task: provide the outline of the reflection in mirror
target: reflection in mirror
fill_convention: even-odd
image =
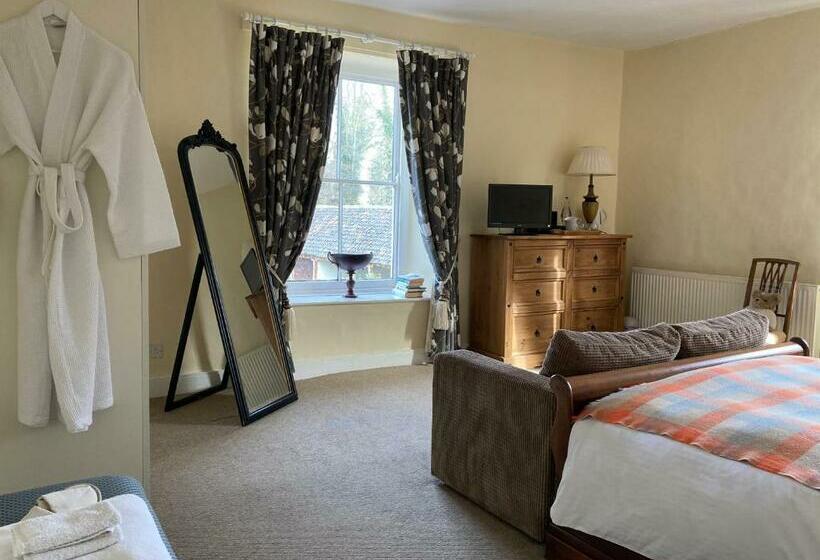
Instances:
[[[203,274],[199,283],[198,296],[196,301],[189,333],[182,361],[182,370],[183,374],[177,392],[181,394],[189,394],[207,387],[219,385],[222,380],[226,362],[226,356],[222,343],[212,301],[208,289],[207,280]],[[189,374],[199,374],[195,377]]]
[[[282,352],[274,350],[283,346],[272,323],[254,249],[252,236],[241,188],[233,161],[227,154],[208,144],[192,149],[189,153],[189,161],[216,278],[221,292],[222,302],[237,362],[237,367],[247,408],[252,413],[292,392]]]

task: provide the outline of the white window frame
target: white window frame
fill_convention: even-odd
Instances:
[[[372,280],[356,280],[356,292],[360,294],[384,294],[392,292],[401,261],[401,253],[400,226],[407,210],[406,202],[409,197],[409,175],[403,150],[402,130],[399,95],[399,85],[397,80],[386,79],[355,72],[342,71],[339,78],[340,83],[336,93],[336,107],[341,107],[340,103],[342,90],[341,83],[345,79],[380,85],[388,85],[394,87],[393,158],[393,168],[394,174],[392,182],[376,181],[348,180],[341,178],[340,168],[341,164],[340,151],[341,151],[342,111],[337,111],[336,136],[336,177],[327,180],[328,183],[339,184],[339,243],[341,247],[343,211],[343,186],[347,184],[393,186],[393,249],[392,276],[386,279]],[[346,273],[338,269],[337,280],[318,280],[290,281],[286,283],[289,296],[325,296],[342,294],[346,289]]]

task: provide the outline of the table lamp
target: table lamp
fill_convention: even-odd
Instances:
[[[614,176],[615,174],[609,155],[605,147],[597,146],[583,146],[578,149],[569,167],[566,175],[575,176],[589,176],[588,191],[582,204],[582,210],[585,221],[590,225],[598,214],[599,205],[594,191],[593,176]]]

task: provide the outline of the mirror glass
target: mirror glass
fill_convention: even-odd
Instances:
[[[236,359],[239,390],[250,415],[293,392],[280,327],[273,323],[265,294],[259,263],[256,257],[251,229],[235,161],[229,153],[206,144],[192,149],[188,152],[190,166],[216,282],[219,287],[229,336]],[[218,337],[214,342],[218,345],[212,350],[209,343],[199,357],[210,361],[221,360],[223,371],[228,362]],[[206,287],[202,286],[197,307],[199,311],[205,311],[205,305],[210,303]]]

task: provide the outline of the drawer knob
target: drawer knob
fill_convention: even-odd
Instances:
[[[595,293],[597,292],[597,286],[594,286],[593,284],[592,288],[592,292]]]
[[[541,335],[541,334],[540,330],[536,329],[534,332],[535,337],[540,337]]]
[[[537,264],[541,264],[543,260],[542,256],[538,255],[540,256],[537,256],[536,261]]]
[[[594,254],[593,259],[594,262],[597,262],[599,259],[598,255],[596,254]]]
[[[540,289],[536,289],[535,292],[536,297],[540,297],[541,295],[541,291]]]

